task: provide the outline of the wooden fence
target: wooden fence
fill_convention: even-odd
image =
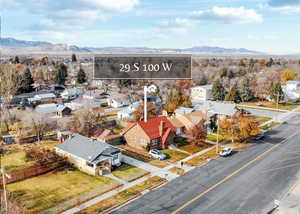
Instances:
[[[48,166],[35,166],[11,173],[10,175],[9,173],[9,178],[6,178],[6,183],[8,184],[26,179],[32,177],[39,175],[44,174],[51,171],[63,168],[66,166],[66,163],[62,161],[60,162],[56,162],[48,164],[46,165]],[[0,184],[2,184],[2,177],[0,180]]]

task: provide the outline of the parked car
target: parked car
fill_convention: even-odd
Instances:
[[[232,154],[233,150],[232,148],[226,147],[228,148],[223,148],[219,153],[220,156],[224,157],[228,156]]]
[[[256,106],[262,107],[266,107],[266,105],[264,104],[256,104]]]
[[[263,134],[259,134],[255,136],[255,140],[262,140],[265,136],[265,134],[261,133]]]
[[[152,149],[149,151],[149,155],[154,158],[156,159],[163,160],[167,158],[166,154],[163,153],[156,149]]]

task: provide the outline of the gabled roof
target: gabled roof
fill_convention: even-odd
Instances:
[[[94,140],[78,134],[74,134],[71,138],[56,146],[56,148],[57,148],[72,155],[83,159],[91,163],[95,163],[96,164],[102,160],[107,159],[107,157],[111,155],[116,152],[120,152],[120,149],[117,148],[105,143]]]
[[[231,116],[235,114],[237,112],[236,105],[231,103],[213,102],[205,102],[197,104],[194,108],[197,111],[207,111],[210,113],[222,115]]]
[[[159,129],[161,121],[165,122],[164,123],[164,128],[165,130],[169,128],[171,130],[175,132],[176,130],[176,129],[168,119],[164,116],[160,116],[149,120],[147,122],[141,121],[137,122],[138,125],[143,129],[150,139],[155,139],[161,137]]]

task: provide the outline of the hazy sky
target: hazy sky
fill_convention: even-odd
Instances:
[[[164,48],[182,48],[196,46],[220,46],[228,48],[245,48],[272,53],[300,53],[300,0],[0,0],[0,11],[2,18],[2,37],[13,37],[18,39],[47,41],[55,43],[64,43],[82,46],[95,46],[99,47],[116,46],[126,46],[131,47],[136,46]]]

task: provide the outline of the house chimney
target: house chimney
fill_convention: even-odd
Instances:
[[[159,135],[162,137],[164,129],[164,121],[161,120],[160,122],[159,129]]]

